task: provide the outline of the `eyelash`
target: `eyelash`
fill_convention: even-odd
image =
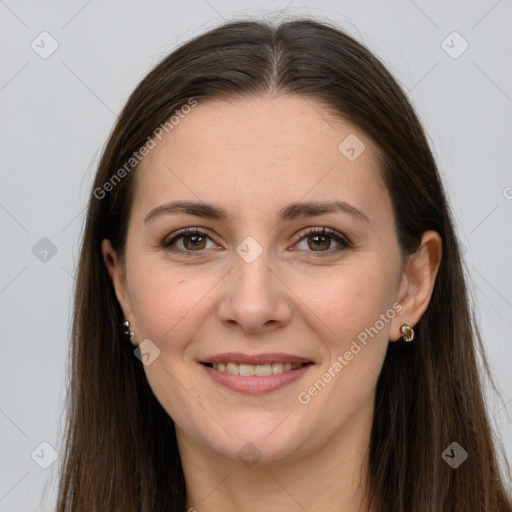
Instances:
[[[313,257],[322,257],[338,253],[345,249],[350,248],[352,245],[348,239],[330,228],[322,227],[324,228],[309,228],[301,234],[296,243],[302,242],[300,241],[311,236],[319,236],[328,237],[334,240],[340,244],[340,246],[334,250],[318,251],[306,251],[316,255]],[[176,233],[172,238],[166,238],[160,245],[171,252],[185,254],[192,257],[201,255],[207,249],[203,249],[195,251],[179,249],[171,245],[181,238],[195,236],[205,237],[213,241],[211,237],[206,233],[196,228],[186,228]]]

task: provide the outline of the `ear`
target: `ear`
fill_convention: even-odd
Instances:
[[[102,241],[101,248],[104,262],[106,266],[114,287],[115,293],[124,315],[124,318],[129,321],[133,329],[133,317],[131,304],[127,289],[125,271],[125,266],[118,256],[116,252],[113,248],[110,240],[105,239]]]
[[[442,241],[440,235],[435,231],[430,230],[423,233],[419,249],[407,258],[404,264],[404,269],[401,279],[396,300],[401,304],[402,308],[392,321],[390,331],[390,341],[396,341],[403,336],[400,330],[401,325],[407,324],[414,328],[426,310],[430,301],[442,256]]]

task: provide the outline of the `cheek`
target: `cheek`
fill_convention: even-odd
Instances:
[[[332,435],[343,425],[347,425],[364,413],[370,415],[373,409],[373,397],[388,345],[390,323],[395,314],[393,307],[394,299],[394,275],[390,267],[386,268],[378,257],[368,256],[362,265],[348,265],[330,273],[329,279],[323,280],[320,286],[313,287],[313,279],[304,282],[300,292],[307,306],[302,309],[300,315],[306,315],[318,338],[322,343],[319,347],[323,352],[321,369],[304,382],[297,399],[307,418],[329,418],[329,422],[320,422],[315,431],[319,438]]]
[[[390,320],[394,315],[393,307],[395,286],[393,272],[383,268],[381,263],[368,261],[363,265],[344,269],[340,268],[330,274],[329,278],[322,281],[301,279],[301,283],[297,283],[298,295],[304,303],[304,313],[311,317],[316,316],[320,321],[315,322],[324,333],[322,337],[329,345],[331,349],[338,351],[343,350],[359,337],[364,340],[365,332],[369,340],[378,337],[387,340],[390,324]],[[380,332],[375,333],[375,328]]]
[[[203,279],[195,279],[178,272],[174,269],[164,267],[161,263],[152,265],[142,260],[134,264],[131,274],[130,292],[133,311],[137,322],[138,338],[149,338],[159,346],[165,346],[166,350],[175,350],[182,348],[180,340],[184,342],[189,339],[198,328],[198,318],[206,300],[205,293],[214,286],[215,282],[206,274]]]

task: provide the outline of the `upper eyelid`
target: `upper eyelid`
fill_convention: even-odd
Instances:
[[[167,244],[173,241],[186,236],[206,236],[213,241],[215,241],[215,237],[213,237],[206,229],[193,227],[191,228],[184,228],[168,236],[166,236],[162,242],[162,245]]]
[[[300,242],[310,236],[326,236],[334,240],[343,247],[347,248],[352,247],[352,243],[350,239],[345,235],[331,228],[323,227],[312,227],[300,232],[297,236],[296,244]],[[332,250],[324,251],[307,251],[313,253],[317,252],[319,254],[323,253],[327,254],[332,253],[336,251],[336,249]]]
[[[297,236],[299,240],[309,235],[309,236],[317,234],[318,235],[322,235],[329,236],[334,238],[337,237],[349,243],[348,237],[342,233],[331,228],[325,227],[314,227],[306,228],[305,231],[301,231]]]

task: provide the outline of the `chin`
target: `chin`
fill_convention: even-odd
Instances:
[[[275,422],[270,429],[266,421],[263,425],[255,422],[243,425],[224,426],[231,436],[224,432],[220,435],[212,437],[210,432],[202,432],[203,441],[212,451],[225,458],[251,467],[257,463],[272,463],[292,459],[299,456],[305,449],[307,440],[303,430],[298,425],[294,425],[290,418],[286,418],[286,413]]]

